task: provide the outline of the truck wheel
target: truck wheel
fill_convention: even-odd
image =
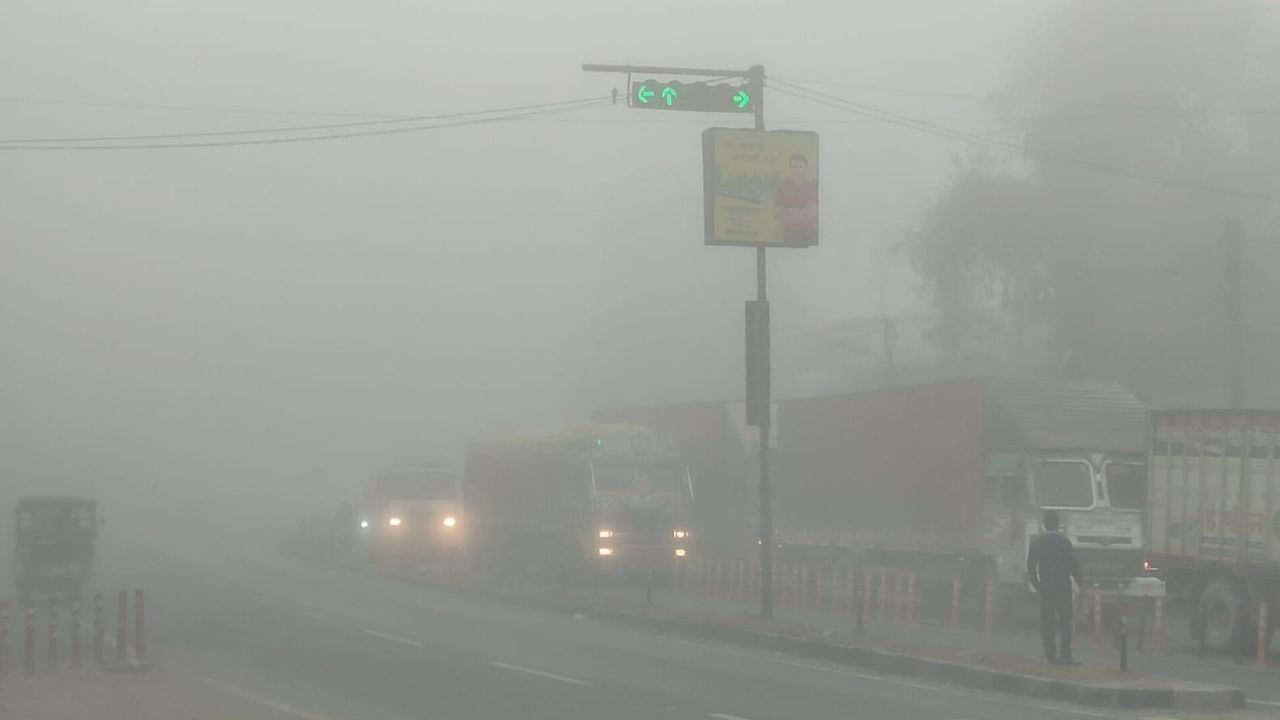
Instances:
[[[1219,652],[1230,652],[1243,635],[1248,618],[1244,608],[1244,593],[1238,584],[1222,578],[1217,578],[1210,581],[1205,587],[1200,597],[1199,609],[1204,620],[1204,626],[1200,631],[1205,634],[1205,646]]]

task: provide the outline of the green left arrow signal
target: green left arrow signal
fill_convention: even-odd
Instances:
[[[678,93],[672,86],[668,86],[662,89],[662,97],[666,105],[669,107],[673,106],[678,97]]]
[[[655,94],[654,90],[650,89],[647,85],[641,84],[637,90],[637,100],[643,104],[648,104]]]
[[[744,90],[740,90],[731,98],[737,108],[742,109],[747,107],[751,100],[750,95]]]

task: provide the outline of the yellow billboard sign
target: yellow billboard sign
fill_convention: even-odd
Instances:
[[[705,243],[709,245],[807,247],[818,244],[818,137],[816,133],[795,131],[765,131],[709,127],[703,134]]]

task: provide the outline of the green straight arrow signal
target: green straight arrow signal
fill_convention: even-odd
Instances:
[[[646,85],[641,84],[638,88],[637,93],[637,100],[643,104],[648,104],[650,100],[656,93]]]
[[[749,104],[751,99],[749,94],[743,90],[739,90],[732,98],[733,102],[739,109],[743,109]]]
[[[670,107],[674,105],[674,103],[678,96],[678,92],[671,86],[667,86],[662,91],[662,96],[667,106]]]

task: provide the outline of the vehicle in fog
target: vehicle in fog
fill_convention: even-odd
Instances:
[[[99,523],[95,500],[81,497],[32,496],[19,499],[15,512],[15,582],[19,596],[25,599],[38,595],[77,595],[90,577]]]
[[[1277,626],[1275,608],[1280,596],[1280,468],[1276,465],[1280,447],[1280,411],[1200,410],[1163,410],[1150,413],[1147,497],[1147,544],[1150,562],[1168,582],[1171,593],[1189,599],[1192,635],[1216,650],[1230,650],[1233,644],[1251,644],[1257,636],[1259,603],[1265,601],[1271,609],[1264,637],[1269,642]]]
[[[401,458],[374,476],[366,486],[357,519],[357,532],[369,554],[382,558],[410,558],[452,554],[461,547],[463,530],[458,473],[448,464],[435,458]]]
[[[690,465],[698,487],[690,521],[696,533],[695,546],[700,553],[731,558],[746,551],[754,553],[759,535],[759,475],[760,431],[746,422],[745,403],[708,401],[664,405],[600,409],[593,414],[593,421],[600,423],[623,423],[644,426],[671,437],[676,450]],[[777,422],[772,424],[772,450],[777,448]]]
[[[1143,475],[1145,406],[1115,382],[1012,378],[943,382],[780,402],[776,525],[781,554],[804,562],[894,568],[935,580],[958,580],[975,593],[989,581],[1000,581],[1006,595],[1023,601],[1030,597],[1025,565],[1029,544],[1039,533],[1044,510],[1060,512],[1062,531],[1074,545],[1089,588],[1108,593],[1163,594],[1161,581],[1143,574],[1142,494],[1132,486]]]
[[[641,427],[621,425],[586,425],[537,436],[513,436],[471,443],[467,446],[463,504],[472,524],[470,552],[478,567],[501,571],[548,568],[565,578],[595,569],[652,570],[671,569],[688,555],[691,536],[689,524],[694,483],[687,463],[676,453],[670,438]]]

